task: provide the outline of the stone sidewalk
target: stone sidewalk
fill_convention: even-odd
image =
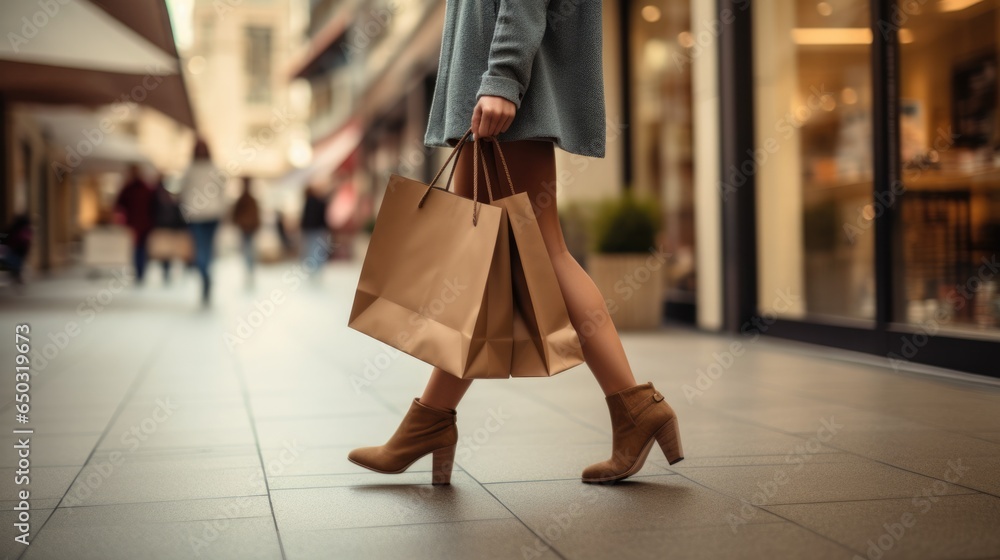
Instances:
[[[30,322],[35,369],[31,378],[30,547],[14,542],[17,499],[15,442],[13,349],[10,343],[0,349],[7,377],[0,386],[4,434],[0,506],[5,534],[0,553],[5,558],[42,559],[231,558],[235,559],[474,558],[1000,558],[1000,386],[937,378],[845,361],[845,353],[776,341],[718,336],[676,328],[622,337],[638,379],[653,381],[679,413],[686,459],[670,468],[655,448],[641,474],[613,487],[580,484],[580,470],[610,454],[610,423],[599,388],[584,365],[549,379],[478,382],[459,409],[460,446],[451,487],[431,487],[428,456],[399,476],[372,474],[346,461],[348,449],[384,442],[426,379],[430,367],[345,327],[359,268],[353,265],[330,265],[317,285],[299,280],[289,265],[263,267],[254,292],[245,292],[236,260],[218,263],[216,306],[204,312],[197,307],[197,279],[191,275],[164,287],[155,273],[148,286],[119,290],[113,275],[91,280],[79,273],[34,284],[21,296],[0,292],[0,326],[12,341],[15,323]]]

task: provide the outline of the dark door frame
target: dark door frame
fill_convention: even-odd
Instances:
[[[909,325],[896,322],[899,306],[895,274],[901,253],[898,247],[898,202],[906,195],[899,186],[898,127],[898,40],[892,17],[896,0],[871,0],[873,112],[873,203],[886,205],[874,220],[876,311],[873,328],[834,325],[810,320],[794,320],[760,317],[757,289],[757,253],[754,148],[753,11],[749,0],[717,0],[720,25],[719,59],[722,227],[724,329],[731,333],[760,334],[885,356],[891,367],[898,368],[908,361],[1000,378],[1000,341],[938,333],[934,325]]]

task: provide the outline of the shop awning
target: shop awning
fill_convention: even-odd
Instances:
[[[308,77],[314,73],[320,65],[324,55],[328,55],[333,47],[344,35],[352,21],[352,8],[348,7],[343,9],[326,23],[311,39],[307,49],[290,65],[288,75],[292,78],[303,78]]]
[[[326,180],[357,151],[363,135],[360,120],[352,119],[325,140],[315,146],[313,152],[313,160],[307,167],[290,172],[272,183],[274,188],[301,188],[306,186],[314,180]]]
[[[44,6],[36,2],[5,2],[0,5],[0,21],[15,22],[4,41],[0,41],[0,92],[13,101],[54,104],[79,104],[95,106],[114,103],[129,102],[150,106],[186,125],[194,127],[193,113],[183,80],[163,0],[133,0],[129,3],[101,0],[108,11],[91,2],[76,0],[67,3],[55,2]]]
[[[89,154],[73,167],[74,172],[84,171],[97,172],[120,170],[130,163],[142,164],[153,167],[148,157],[142,151],[135,137],[117,132],[104,134],[101,141],[93,144]],[[36,109],[32,111],[33,116],[51,136],[51,140],[58,145],[72,145],[80,141],[80,130],[99,130],[101,120],[110,118],[109,114],[67,107],[58,109],[49,107],[42,110]]]
[[[400,30],[375,47],[368,57],[366,74],[370,77],[355,111],[366,123],[375,121],[417,85],[437,65],[443,28],[446,2],[430,2],[421,10],[412,10],[400,15],[394,25]]]

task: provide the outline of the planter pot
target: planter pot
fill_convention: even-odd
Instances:
[[[587,270],[605,299],[614,324],[620,330],[654,329],[660,327],[662,316],[662,305],[664,297],[663,278],[665,264],[650,253],[620,254],[605,254],[591,253],[587,259]]]

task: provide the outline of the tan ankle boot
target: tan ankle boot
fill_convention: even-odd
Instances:
[[[385,474],[398,474],[404,472],[416,461],[429,453],[433,453],[432,484],[450,484],[450,480],[456,446],[458,439],[455,410],[435,408],[422,404],[418,399],[414,399],[408,412],[395,432],[385,445],[355,449],[349,453],[348,458],[351,462],[373,471]]]
[[[582,480],[589,483],[618,481],[634,475],[641,469],[654,442],[658,442],[669,463],[673,464],[683,459],[683,455],[677,419],[673,410],[650,382],[627,389],[606,397],[610,412],[613,430],[613,451],[611,459],[587,467],[583,472]]]

